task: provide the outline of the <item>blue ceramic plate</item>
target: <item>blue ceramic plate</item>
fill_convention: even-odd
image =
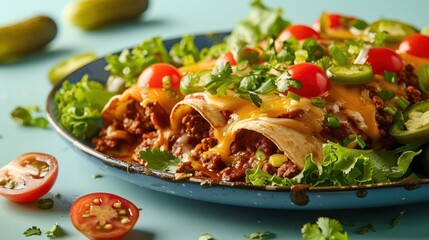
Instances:
[[[174,180],[174,175],[170,173],[150,170],[140,165],[134,164],[116,159],[94,150],[89,142],[78,140],[64,130],[57,120],[58,110],[53,100],[55,94],[61,86],[61,82],[52,89],[47,100],[47,108],[49,120],[64,141],[87,160],[95,164],[103,171],[142,187],[187,198],[224,204],[263,208],[290,209],[340,209],[374,207],[406,204],[424,201],[429,201],[429,179],[417,180],[407,180],[392,183],[339,187],[310,187],[303,185],[291,187],[260,187],[224,182],[208,182],[193,178],[179,181]],[[101,58],[72,73],[66,79],[73,83],[79,82],[83,75],[88,74],[90,79],[105,83],[110,73],[104,70],[107,63]],[[198,35],[195,40],[198,47],[207,47],[220,40],[225,34],[210,34],[208,35]],[[181,38],[164,41],[168,49]]]

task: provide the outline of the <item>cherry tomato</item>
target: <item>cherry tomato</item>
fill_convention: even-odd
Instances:
[[[139,210],[133,203],[119,196],[108,193],[98,192],[86,195],[79,198],[72,204],[70,211],[70,217],[73,225],[83,234],[88,238],[92,240],[118,240],[123,238],[135,225],[139,217]]]
[[[335,13],[329,13],[328,15],[330,24],[329,27],[331,29],[347,28],[348,26],[345,24],[348,22],[352,22],[350,21],[356,20],[356,18],[352,16],[345,16],[341,14]],[[317,30],[318,32],[320,29],[320,22],[318,19],[313,25],[313,29]]]
[[[403,69],[404,65],[403,61],[399,54],[392,50],[388,48],[379,47],[381,48],[371,48],[368,52],[366,63],[372,66],[374,74],[384,75],[385,71],[394,72],[392,73],[397,73]]]
[[[180,84],[181,75],[177,68],[172,65],[165,63],[155,63],[143,70],[138,79],[137,85],[141,87],[158,88],[163,88],[163,79],[166,77],[170,77],[171,88],[178,88]]]
[[[424,58],[428,58],[429,60],[429,36],[417,33],[418,34],[413,34],[409,36],[402,41],[399,46],[399,50],[402,54],[402,52],[407,53],[414,56]]]
[[[287,27],[280,33],[280,34],[277,39],[277,41],[286,41],[291,37],[293,36],[296,40],[303,40],[308,38],[321,39],[321,37],[319,33],[310,27],[305,25],[291,25]]]
[[[19,156],[0,169],[0,194],[10,200],[17,202],[30,202],[38,199],[49,191],[55,183],[58,173],[58,163],[55,157],[42,153],[31,152]]]
[[[237,64],[235,59],[234,58],[233,54],[230,50],[229,52],[222,54],[216,61],[216,65],[222,64],[228,62],[229,62],[231,66],[235,66]]]
[[[259,60],[259,52],[256,50],[252,48],[246,48],[239,53],[241,54],[236,54],[236,56],[235,57],[232,51],[225,53],[219,57],[216,61],[216,65],[218,65],[222,63],[229,62],[231,66],[236,66],[238,61],[239,62],[243,60],[246,60],[251,64],[257,63]]]
[[[329,90],[331,86],[330,82],[324,70],[314,64],[310,63],[302,63],[294,65],[287,68],[287,70],[290,75],[290,79],[297,80],[301,82],[302,87],[301,89],[295,88],[289,88],[288,91],[293,92],[303,97],[309,98],[322,96],[326,94]]]

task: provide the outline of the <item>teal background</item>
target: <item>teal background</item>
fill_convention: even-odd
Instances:
[[[0,166],[4,165],[17,156],[23,153],[33,151],[49,153],[57,157],[60,162],[60,171],[58,179],[49,195],[61,194],[61,199],[55,199],[55,208],[48,210],[39,210],[35,204],[16,204],[0,198],[0,239],[49,239],[45,236],[25,238],[22,234],[30,226],[37,226],[47,232],[56,222],[66,231],[66,236],[59,239],[85,239],[71,224],[68,215],[70,204],[78,197],[88,193],[102,191],[114,193],[130,200],[142,209],[140,218],[135,228],[125,239],[187,240],[197,239],[201,234],[210,233],[216,240],[245,239],[242,235],[257,231],[270,231],[276,234],[278,239],[301,239],[300,229],[305,222],[315,222],[320,215],[342,220],[351,239],[429,239],[429,202],[410,205],[357,210],[315,211],[271,210],[239,207],[208,203],[185,199],[144,189],[108,175],[83,159],[65,145],[52,128],[46,129],[34,129],[17,126],[10,118],[10,113],[16,106],[38,105],[44,108],[46,99],[51,87],[47,77],[48,70],[59,61],[76,54],[88,51],[95,51],[100,56],[137,44],[144,39],[157,35],[167,38],[180,36],[186,33],[192,34],[230,30],[238,20],[247,16],[249,9],[249,0],[152,0],[146,13],[137,21],[121,24],[94,32],[85,32],[66,23],[62,16],[65,5],[71,1],[51,0],[0,0],[0,25],[12,23],[34,15],[45,14],[55,19],[59,27],[58,35],[45,51],[38,53],[13,64],[0,65]],[[266,4],[271,7],[283,7],[285,17],[295,23],[312,24],[322,11],[337,12],[361,17],[368,21],[372,21],[382,17],[400,19],[420,27],[429,26],[429,19],[427,13],[429,2],[422,0],[417,1],[381,0],[376,1],[318,0],[307,1],[265,0]],[[357,227],[372,223],[376,231],[361,235],[356,232]],[[389,226],[390,220],[399,215],[400,210],[406,212],[394,229]],[[91,174],[103,174],[102,178],[92,179]]]

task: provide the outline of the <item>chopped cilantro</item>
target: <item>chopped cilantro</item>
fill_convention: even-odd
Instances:
[[[19,106],[14,109],[11,113],[11,117],[20,125],[25,126],[36,127],[41,128],[45,128],[48,126],[48,122],[44,117],[40,117],[34,116],[35,113],[40,112],[40,110],[38,106],[36,106],[32,105],[32,106],[25,107]]]
[[[327,217],[318,217],[316,224],[307,223],[302,226],[301,232],[304,239],[309,240],[326,240],[330,239],[343,240],[348,240],[348,234],[344,231],[344,227],[339,221],[335,219],[331,219]]]
[[[58,237],[65,236],[65,234],[63,230],[58,224],[59,223],[55,223],[54,226],[48,231],[44,233],[49,237]]]
[[[31,236],[35,236],[35,235],[39,236],[41,235],[41,231],[38,227],[34,226],[30,227],[32,228],[28,228],[26,231],[25,230],[23,234],[27,237]]]
[[[268,240],[273,239],[275,238],[275,234],[268,231],[264,231],[266,232],[255,232],[247,234],[244,236],[248,239],[263,240]]]
[[[214,238],[208,233],[204,233],[206,234],[202,234],[202,235],[198,237],[198,240],[214,240]]]
[[[140,157],[147,162],[147,167],[151,169],[165,171],[169,171],[174,172],[175,169],[180,161],[180,159],[176,158],[172,153],[165,151],[163,151],[158,148],[153,148],[155,149],[147,149],[140,151]]]
[[[399,212],[399,215],[393,218],[390,223],[390,225],[393,229],[399,222],[399,221],[405,213],[405,211],[403,210]]]

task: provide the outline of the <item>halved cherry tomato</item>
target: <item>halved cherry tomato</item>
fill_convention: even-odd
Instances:
[[[231,51],[227,52],[220,56],[216,61],[216,65],[223,64],[221,63],[229,62],[231,66],[236,66],[238,61],[239,62],[243,60],[246,60],[251,64],[257,63],[259,60],[259,55],[258,51],[252,48],[246,48],[243,50],[238,54],[237,52],[234,57],[234,53]]]
[[[290,75],[290,79],[297,80],[301,82],[302,87],[301,89],[291,88],[287,91],[293,92],[303,97],[309,98],[322,96],[326,94],[329,90],[331,86],[330,82],[324,70],[318,66],[314,64],[310,63],[302,63],[294,65],[287,68],[287,70]]]
[[[143,70],[138,79],[137,85],[141,87],[158,88],[163,88],[163,80],[167,77],[171,78],[170,79],[171,88],[178,88],[180,83],[181,75],[177,68],[172,65],[165,63],[155,63]]]
[[[49,191],[55,183],[58,173],[58,163],[55,157],[42,153],[31,152],[19,156],[0,169],[0,195],[1,195],[15,202],[30,202],[38,199]]]
[[[299,24],[297,25],[291,25],[285,28],[280,34],[276,40],[279,41],[286,41],[293,36],[296,40],[303,40],[308,38],[321,39],[321,37],[319,33],[310,27],[305,25],[301,25]]]
[[[429,59],[429,36],[417,33],[418,34],[413,34],[407,37],[400,43],[399,48],[399,52],[403,53],[407,53],[414,56]]]
[[[404,65],[403,61],[399,54],[392,50],[388,48],[379,47],[381,48],[372,48],[368,51],[368,55],[366,63],[372,66],[374,74],[384,75],[385,71],[394,72],[392,73],[397,73],[403,69]]]
[[[86,195],[79,198],[73,203],[70,212],[70,217],[73,225],[83,234],[88,238],[92,240],[117,240],[122,239],[125,235],[129,233],[136,223],[139,217],[139,209],[131,202],[119,196],[113,194],[101,192],[97,192]]]

